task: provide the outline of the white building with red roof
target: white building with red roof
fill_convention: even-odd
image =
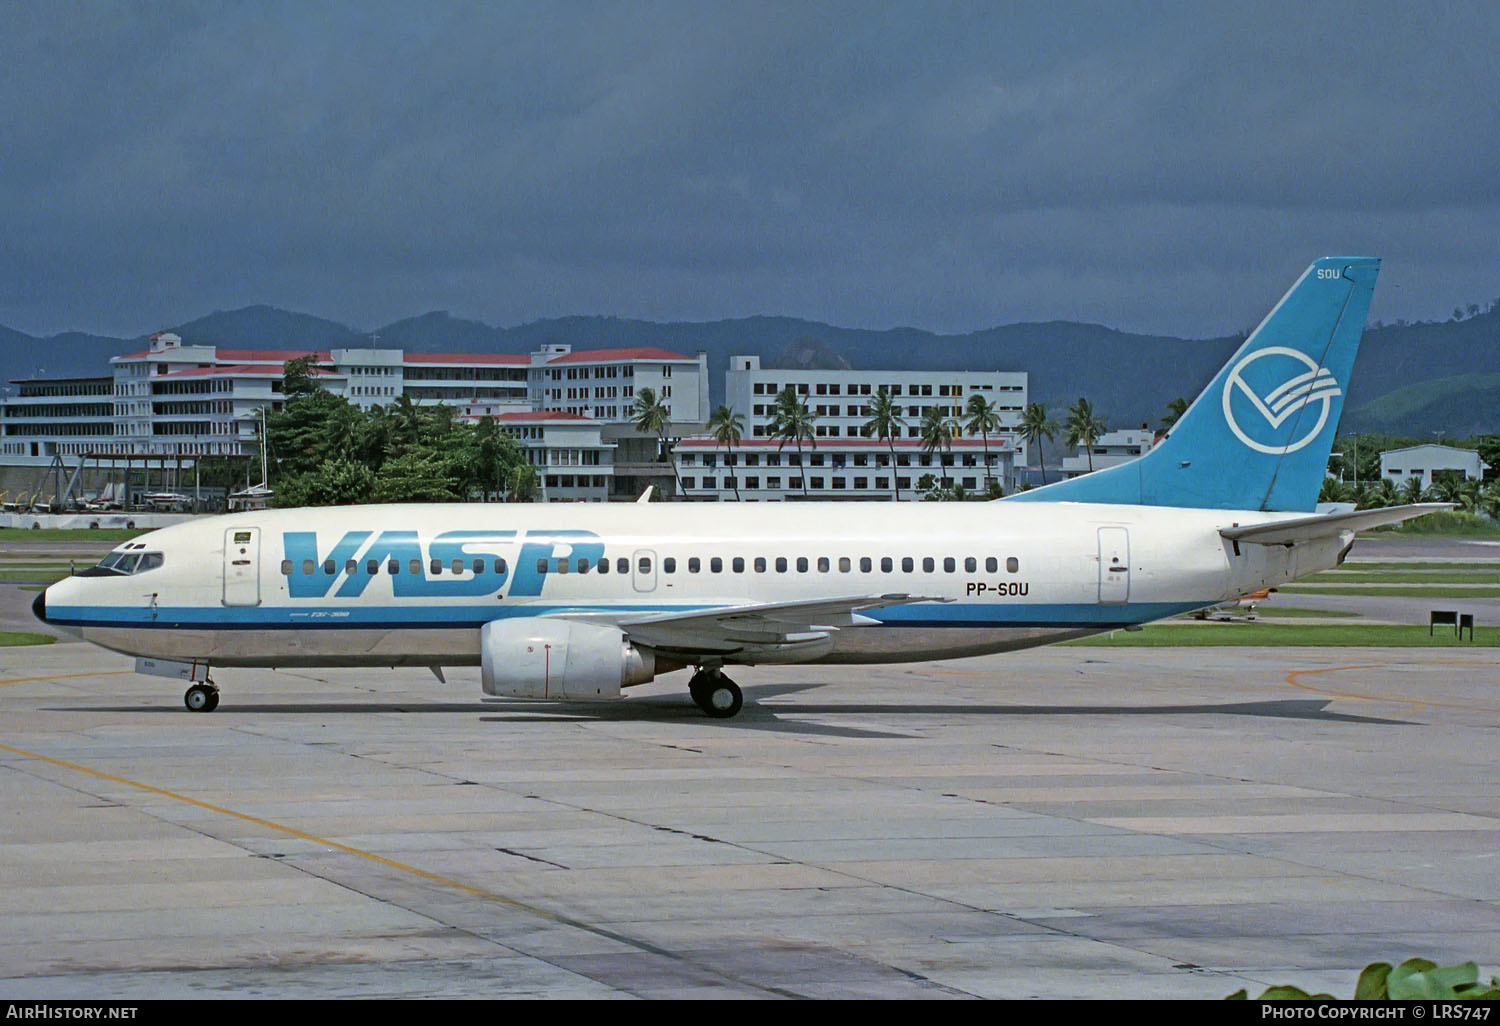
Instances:
[[[576,351],[556,342],[529,354],[421,353],[389,348],[347,348],[328,351],[247,350],[188,343],[172,332],[152,336],[146,349],[111,358],[112,377],[18,381],[19,393],[0,403],[0,455],[45,463],[53,458],[150,459],[158,466],[190,464],[198,457],[254,455],[259,452],[262,416],[281,407],[286,362],[310,355],[315,361],[309,372],[322,387],[363,409],[395,403],[403,396],[418,404],[443,403],[465,418],[493,417],[521,440],[538,471],[545,496],[557,499],[605,499],[615,495],[614,450],[624,444],[634,461],[629,476],[618,483],[637,495],[642,481],[671,482],[671,464],[652,465],[635,451],[655,446],[655,439],[632,438],[634,406],[640,390],[649,386],[666,406],[676,434],[700,430],[708,414],[708,373],[705,353],[691,357],[651,347]]]

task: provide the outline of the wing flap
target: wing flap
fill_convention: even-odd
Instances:
[[[868,625],[877,622],[859,611],[920,602],[952,600],[937,597],[902,594],[884,594],[777,603],[744,604],[682,613],[668,613],[618,621],[618,625],[634,642],[672,651],[723,654],[753,650],[769,652],[815,647],[827,644],[833,633],[844,627]]]
[[[1286,546],[1334,537],[1346,532],[1356,532],[1403,521],[1431,513],[1455,508],[1450,503],[1425,503],[1343,513],[1303,517],[1264,524],[1220,528],[1220,534],[1229,541]]]

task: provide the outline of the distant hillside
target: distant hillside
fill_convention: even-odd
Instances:
[[[1500,430],[1500,420],[1495,417],[1500,407],[1500,373],[1457,376],[1432,380],[1395,389],[1370,402],[1354,408],[1346,408],[1340,427],[1343,433],[1391,433],[1391,425],[1401,425],[1402,433],[1419,438],[1429,438],[1436,435],[1463,437]]]
[[[1071,401],[1086,395],[1112,428],[1158,424],[1172,398],[1195,396],[1235,349],[1238,338],[1195,340],[1125,333],[1099,325],[1062,322],[1015,324],[958,335],[940,335],[906,326],[882,331],[846,328],[786,317],[760,316],[723,321],[658,323],[600,316],[565,317],[500,328],[434,311],[367,332],[319,317],[263,306],[220,311],[173,328],[184,340],[241,348],[326,350],[330,348],[380,346],[422,352],[531,352],[546,342],[566,342],[578,349],[651,346],[691,355],[702,349],[709,357],[712,401],[723,402],[723,373],[732,354],[758,355],[766,367],[808,359],[817,365],[858,369],[1023,370],[1030,373],[1030,396],[1060,420]],[[1367,330],[1348,396],[1343,430],[1425,436],[1438,432],[1461,436],[1500,429],[1500,307],[1465,320],[1375,327]],[[138,350],[145,339],[110,339],[71,333],[40,339],[0,326],[0,382],[23,377],[109,374],[108,356]]]
[[[364,347],[369,345],[369,335],[338,323],[306,314],[291,312],[264,305],[257,305],[232,311],[220,311],[170,329],[188,342],[198,342],[238,349],[323,350],[339,347]]]

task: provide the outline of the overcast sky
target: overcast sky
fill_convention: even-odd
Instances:
[[[1372,317],[1445,318],[1454,306],[1500,297],[1500,4],[1421,2],[994,3],[804,2],[567,3],[153,2],[6,0],[0,4],[0,323],[39,335],[72,329],[131,336],[218,310],[264,302],[369,328],[436,308],[497,325],[583,312],[672,321],[783,313],[853,326],[967,330],[1024,320],[1079,319],[1135,330],[1204,337],[1251,327],[1314,256],[1342,251],[1386,259]]]

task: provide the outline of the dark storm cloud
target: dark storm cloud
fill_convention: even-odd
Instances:
[[[1498,294],[1495,114],[1500,12],[1493,4],[1084,5],[900,4],[195,4],[12,4],[0,9],[0,99],[9,120],[0,161],[0,322],[38,332],[72,328],[133,333],[221,308],[266,301],[368,326],[436,307],[499,324],[580,311],[680,320],[781,312],[869,327],[905,323],[952,331],[1029,318],[1080,318],[1142,329],[1207,334],[1247,327],[1314,254],[1358,249],[1388,258],[1376,316],[1430,316]]]

